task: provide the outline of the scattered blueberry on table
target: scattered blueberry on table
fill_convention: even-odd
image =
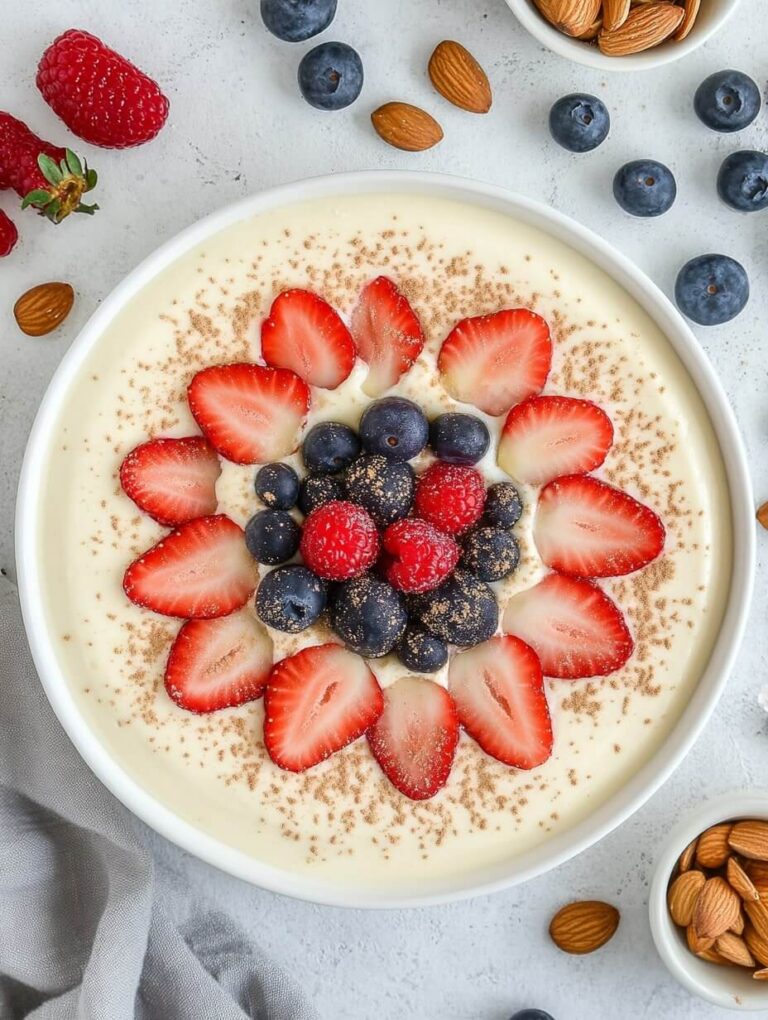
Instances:
[[[347,107],[357,99],[361,91],[364,78],[362,61],[358,53],[350,46],[341,42],[325,42],[309,51],[301,60],[298,70],[298,81],[301,94],[310,105],[322,110],[333,111]]]
[[[261,0],[260,8],[263,22],[269,31],[283,41],[296,42],[304,41],[322,32],[331,24],[336,12],[337,0]]]
[[[593,95],[577,93],[565,96],[556,101],[550,110],[549,119],[550,132],[555,141],[563,147],[574,153],[583,153],[596,149],[606,138],[610,129],[610,115],[604,103]]]
[[[509,1020],[555,1020],[549,1013],[539,1009],[524,1009],[514,1014]]]
[[[626,212],[638,217],[653,217],[661,215],[669,210],[675,201],[677,191],[676,182],[671,170],[663,164],[653,160],[643,159],[630,162],[621,167],[616,173],[613,184],[614,195],[618,203]]]
[[[708,127],[715,131],[728,133],[738,131],[746,127],[754,121],[761,109],[761,97],[759,88],[752,78],[741,72],[734,70],[723,70],[712,74],[699,85],[694,97],[694,110],[701,121]]]
[[[718,193],[725,203],[740,212],[753,212],[768,208],[768,154],[753,150],[744,150],[729,154],[721,165],[717,180]]]
[[[675,287],[676,302],[683,313],[698,324],[708,326],[722,324],[729,321],[739,314],[748,302],[750,289],[748,276],[741,264],[728,256],[717,254],[705,254],[692,259],[683,266],[678,275]]]

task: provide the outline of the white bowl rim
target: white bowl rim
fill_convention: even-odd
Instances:
[[[392,908],[448,902],[507,888],[550,870],[598,841],[638,809],[664,782],[688,752],[716,704],[734,660],[745,625],[753,582],[755,547],[752,492],[746,457],[733,413],[713,369],[686,323],[663,293],[623,255],[587,228],[538,202],[493,185],[444,174],[396,170],[374,170],[316,177],[269,189],[225,207],[186,228],[147,257],[104,299],[65,354],[41,402],[27,445],[19,485],[16,520],[16,556],[21,607],[32,655],[46,695],[66,732],[92,771],[128,809],[158,832],[187,851],[233,875],[266,889],[323,904],[364,908]],[[90,729],[69,688],[45,626],[42,569],[36,553],[39,490],[57,415],[70,385],[93,344],[122,306],[177,257],[223,228],[259,212],[310,199],[352,194],[417,192],[495,209],[542,229],[585,255],[627,290],[654,319],[679,356],[704,401],[719,443],[729,484],[733,533],[733,561],[729,596],[718,638],[698,685],[672,732],[642,769],[586,819],[537,848],[487,872],[484,878],[459,877],[430,887],[403,885],[403,889],[347,888],[274,868],[212,837],[182,819],[144,790],[112,757]]]

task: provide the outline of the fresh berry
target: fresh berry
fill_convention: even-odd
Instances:
[[[391,280],[380,275],[364,287],[351,319],[351,330],[360,357],[368,364],[368,374],[363,385],[363,392],[372,397],[377,397],[396,384],[402,375],[408,371],[423,349],[424,337],[420,323],[408,301]]]
[[[541,391],[546,381],[551,365],[552,343],[548,325],[540,316],[524,308],[502,310],[495,313],[461,320],[452,330],[442,345],[438,359],[438,368],[445,388],[456,400],[473,405],[488,414],[496,416],[503,414],[513,405]]]
[[[384,573],[390,583],[399,590],[409,594],[415,594],[430,591],[438,587],[455,568],[459,558],[459,548],[452,537],[442,532],[428,521],[415,519],[398,520],[388,527],[382,537]]]
[[[4,257],[10,254],[18,240],[18,232],[16,226],[6,213],[0,210],[0,257]]]
[[[459,737],[458,717],[453,700],[445,689],[432,681],[413,677],[404,677],[384,690],[384,710],[367,734],[371,750],[379,765],[391,783],[408,798],[418,801],[431,798],[445,786],[451,770]]]
[[[364,509],[348,501],[332,501],[313,511],[305,520],[300,547],[301,554],[307,566],[320,577],[331,580],[344,581],[363,574],[375,563],[379,550],[379,538],[374,521]]]
[[[260,564],[274,565],[284,563],[294,555],[298,548],[302,530],[288,511],[266,509],[258,512],[245,525],[245,539],[249,552]]]
[[[508,530],[490,526],[480,526],[470,531],[463,540],[462,545],[461,563],[464,567],[484,581],[497,581],[512,574],[518,567],[520,556],[520,550],[516,539]]]
[[[125,572],[123,584],[125,593],[132,602],[160,614],[190,619],[195,618],[204,619],[225,616],[244,605],[256,587],[257,568],[246,547],[242,529],[225,515],[201,517],[184,524],[170,533],[131,564]]]
[[[296,505],[299,495],[300,484],[297,474],[288,464],[278,462],[272,464],[268,464],[260,468],[255,479],[255,492],[265,506],[271,509],[288,510]]]
[[[308,475],[301,481],[298,504],[302,513],[307,516],[313,511],[330,502],[342,500],[345,498],[344,488],[340,478],[324,475]]]
[[[351,464],[360,453],[360,442],[354,430],[348,426],[338,422],[329,421],[316,424],[305,436],[302,446],[302,453],[304,464],[309,472],[320,474],[332,474],[342,471]]]
[[[318,45],[303,56],[298,69],[298,81],[301,94],[309,104],[321,110],[334,111],[347,107],[356,100],[361,91],[364,77],[362,62],[358,53],[349,45],[339,42],[328,42]]]
[[[749,278],[742,265],[730,257],[718,254],[707,254],[690,259],[679,271],[675,286],[675,297],[679,308],[689,318],[701,325],[709,326],[722,324],[731,320],[743,310],[749,300],[750,292]]]
[[[263,22],[270,32],[283,41],[296,42],[304,41],[322,32],[331,24],[336,12],[337,0],[261,0],[260,8]]]
[[[673,174],[665,165],[653,160],[643,159],[627,163],[618,170],[614,178],[613,190],[616,201],[627,213],[639,217],[656,217],[668,211],[675,201],[677,192],[676,182]]]
[[[348,377],[354,365],[356,352],[350,332],[332,307],[316,294],[306,290],[292,289],[280,293],[272,304],[269,315],[261,327],[262,358],[272,367],[292,370],[308,384],[334,390]]]
[[[195,518],[215,513],[217,507],[216,484],[222,469],[215,450],[204,438],[195,436],[180,439],[166,438],[153,439],[140,445],[127,455],[120,468],[120,481],[123,489],[139,508],[163,525],[177,526]]]
[[[642,568],[659,555],[664,545],[665,529],[656,513],[626,493],[591,476],[571,475],[556,479],[543,488],[540,494],[534,523],[533,536],[538,551],[544,563],[557,571],[576,577],[591,578],[624,575]]]
[[[509,1020],[554,1020],[554,1018],[548,1013],[542,1010],[534,1008],[517,1011]]]
[[[287,633],[299,633],[317,621],[326,608],[327,600],[327,584],[302,565],[281,566],[270,572],[261,580],[256,595],[255,606],[258,616],[269,627]]]
[[[364,412],[360,421],[360,434],[363,447],[369,453],[378,454],[394,461],[408,461],[417,456],[427,444],[429,429],[428,422],[421,409],[412,401],[399,397],[388,397],[371,403]]]
[[[446,663],[448,659],[448,648],[445,642],[418,626],[409,624],[404,633],[398,645],[397,652],[400,661],[407,669],[422,673],[434,673],[441,669]]]
[[[610,115],[603,102],[597,97],[587,94],[571,94],[558,99],[551,108],[549,116],[549,128],[554,140],[563,147],[574,153],[583,153],[597,148],[606,138],[610,129]]]
[[[595,404],[590,401],[560,396],[537,396],[520,403],[509,412],[499,442],[497,458],[499,466],[514,479],[533,485],[540,485],[562,475],[588,472],[602,464],[613,441],[613,428],[609,417]]]
[[[260,698],[272,667],[272,643],[267,633],[247,610],[243,610],[221,618],[187,621],[179,632],[170,651],[165,673],[165,687],[168,694],[180,707],[196,713],[206,713],[242,704]]]
[[[282,769],[300,773],[316,765],[360,737],[381,715],[384,704],[381,689],[364,659],[335,644],[307,647],[275,664],[269,678],[265,696],[264,742],[270,758]]]
[[[734,70],[723,70],[709,75],[697,88],[694,98],[694,110],[704,124],[715,131],[728,133],[738,131],[746,127],[756,119],[761,107],[761,97],[759,88],[752,78],[741,72]]]
[[[520,769],[529,770],[541,765],[552,755],[553,733],[540,662],[534,650],[516,636],[497,636],[452,658],[449,671],[449,690],[455,701],[461,725],[486,753],[507,765]]]
[[[91,144],[109,148],[125,148],[142,144],[154,138],[164,125],[168,115],[169,103],[157,84],[133,64],[92,35],[84,31],[71,29],[57,38],[42,55],[38,68],[36,81],[43,98],[74,134]]]
[[[439,460],[451,464],[474,465],[484,457],[490,447],[490,435],[487,427],[482,420],[472,415],[457,413],[443,413],[433,420],[430,426],[429,441],[432,449]]]
[[[491,525],[504,528],[511,528],[519,521],[523,510],[521,498],[515,486],[510,483],[500,482],[492,485],[487,489],[484,511],[484,518]]]
[[[746,150],[733,153],[727,157],[722,164],[717,179],[718,194],[725,203],[738,211],[745,212],[760,211],[768,206],[768,154],[753,150]]]
[[[418,516],[430,522],[441,530],[450,534],[460,534],[469,529],[482,516],[486,495],[483,478],[476,469],[468,466],[445,464],[438,462],[429,467],[418,479],[415,500],[415,509]]]
[[[395,647],[406,627],[407,615],[403,599],[390,585],[370,575],[365,575],[336,586],[331,597],[329,611],[331,627],[352,651],[365,657],[379,657],[387,654]]]
[[[264,463],[277,460],[293,451],[298,444],[299,432],[310,406],[310,392],[306,384],[294,373],[283,369],[270,369],[248,362],[207,367],[194,376],[188,388],[189,407],[200,428],[214,448],[228,460],[241,464]]]
[[[413,470],[408,463],[388,460],[381,455],[367,455],[361,457],[346,470],[343,480],[347,499],[365,508],[379,527],[384,527],[406,516],[412,508],[416,482]]]
[[[491,587],[460,567],[438,589],[412,597],[410,607],[413,618],[429,631],[444,641],[457,645],[472,646],[487,640],[496,632],[498,625],[498,606]]]
[[[545,676],[570,680],[609,674],[621,668],[633,653],[633,641],[620,610],[600,588],[591,582],[553,573],[534,586],[512,597],[505,610],[502,623],[504,632],[515,635],[531,646],[538,655]]]

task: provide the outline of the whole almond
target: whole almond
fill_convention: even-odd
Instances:
[[[745,861],[744,868],[758,892],[761,899],[768,899],[768,863],[760,861]]]
[[[698,897],[693,918],[693,925],[699,937],[715,939],[727,931],[737,921],[741,908],[741,901],[725,880],[718,876],[706,881]]]
[[[768,941],[760,935],[752,924],[748,922],[745,926],[743,937],[750,951],[758,962],[768,967]]]
[[[764,861],[768,861],[768,822],[756,820],[747,820],[734,823],[728,838],[729,843],[733,850],[747,858]]]
[[[705,938],[698,934],[693,923],[690,923],[686,929],[686,938],[689,949],[697,956],[701,956],[713,947],[715,939],[710,937]]]
[[[768,945],[768,907],[762,900],[757,902],[747,901],[744,904],[744,909],[753,927],[761,939],[763,939]]]
[[[611,56],[622,56],[638,53],[658,45],[674,33],[679,26],[684,16],[683,8],[669,2],[651,2],[633,8],[626,20],[619,28],[611,32],[602,31],[598,37],[598,44],[603,54]]]
[[[730,927],[729,931],[738,935],[743,935],[745,924],[745,916],[743,910],[741,910],[737,919]]]
[[[753,971],[753,979],[758,980],[768,980],[768,967]]]
[[[591,24],[587,30],[575,37],[581,41],[592,41],[596,39],[603,25],[603,18],[599,18]]]
[[[430,58],[428,66],[429,77],[437,91],[450,102],[459,107],[473,113],[487,113],[492,104],[492,93],[488,79],[482,67],[470,52],[459,43],[451,40],[445,40],[438,44]]]
[[[630,12],[631,6],[631,0],[603,0],[603,23],[606,32],[613,31],[621,26],[626,20]]]
[[[718,869],[725,864],[731,852],[728,839],[731,828],[731,824],[726,823],[713,826],[700,835],[696,848],[696,861],[702,867],[710,869]]]
[[[715,950],[726,959],[739,966],[754,967],[756,963],[747,945],[743,939],[734,933],[727,932],[715,940]]]
[[[691,923],[697,899],[706,881],[705,875],[701,871],[691,870],[679,875],[671,885],[668,892],[668,908],[673,921],[681,927],[686,927]]]
[[[593,952],[610,940],[615,933],[619,924],[620,916],[618,910],[610,904],[599,901],[577,901],[569,904],[560,909],[553,917],[549,927],[550,936],[557,946],[565,952],[573,954],[584,954]]]
[[[49,282],[37,286],[24,293],[14,304],[14,315],[20,329],[29,336],[38,337],[48,334],[60,325],[70,312],[74,301],[74,290],[69,284],[57,282]]]
[[[576,37],[583,35],[599,16],[603,0],[534,0],[535,4],[546,19],[557,28],[568,35]]]
[[[768,502],[765,502],[760,506],[756,512],[756,518],[763,528],[768,529]]]
[[[733,889],[740,895],[743,900],[757,901],[761,898],[758,890],[749,876],[735,857],[732,856],[728,859],[726,873],[727,880]]]
[[[684,0],[684,16],[679,27],[673,36],[676,41],[681,41],[687,37],[693,27],[700,8],[700,0]]]
[[[371,118],[375,130],[384,141],[397,148],[408,151],[423,151],[437,144],[443,137],[443,132],[439,124],[429,113],[413,105],[400,102],[389,102],[380,107],[372,113]]]
[[[735,966],[732,962],[724,957],[713,948],[709,948],[696,953],[696,955],[699,959],[722,966]]]
[[[691,841],[681,854],[677,866],[679,873],[687,872],[693,866],[698,838]]]

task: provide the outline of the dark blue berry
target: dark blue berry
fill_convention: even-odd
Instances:
[[[415,488],[415,475],[409,463],[391,461],[380,455],[364,455],[348,468],[344,476],[344,486],[348,500],[361,506],[369,512],[379,527],[384,527],[408,515],[413,503]]]
[[[299,508],[305,516],[321,506],[331,501],[344,499],[344,490],[340,479],[329,475],[308,475],[301,481],[298,503]]]
[[[350,465],[360,453],[360,442],[355,432],[347,425],[337,422],[323,422],[316,425],[307,433],[302,446],[302,455],[307,471],[320,474],[332,474],[340,472]]]
[[[463,549],[460,563],[483,581],[496,581],[508,576],[516,570],[519,563],[520,555],[518,543],[514,536],[507,530],[500,528],[480,526],[469,533],[462,542]]]
[[[616,173],[613,184],[614,195],[618,203],[626,212],[639,217],[656,217],[669,210],[675,201],[677,191],[675,179],[672,173],[664,164],[651,160],[638,160],[626,164]]]
[[[337,0],[261,0],[261,15],[265,25],[272,34],[285,41],[296,42],[307,40],[325,30],[330,24],[336,12]]]
[[[444,413],[433,420],[430,426],[429,437],[430,445],[438,458],[446,463],[466,465],[472,465],[481,460],[490,447],[490,435],[487,427],[481,419],[473,415],[457,413]]]
[[[606,139],[610,128],[610,115],[602,101],[593,95],[585,94],[571,94],[557,100],[550,110],[549,125],[552,136],[556,142],[572,152],[581,153],[595,149]]]
[[[444,641],[430,633],[421,627],[411,624],[407,628],[397,648],[397,653],[400,660],[405,667],[415,672],[426,673],[433,673],[439,670],[446,664],[448,657],[448,648]]]
[[[245,526],[245,542],[252,556],[260,563],[274,565],[286,562],[296,553],[301,536],[301,528],[286,510],[263,510],[254,515]]]
[[[729,257],[717,254],[707,254],[692,259],[683,266],[678,275],[675,287],[675,297],[680,310],[692,320],[702,325],[718,325],[729,321],[739,314],[748,302],[750,291],[748,276],[741,264]]]
[[[436,589],[425,594],[413,596],[410,603],[413,617],[434,635],[449,643],[464,646],[472,646],[489,639],[496,631],[498,624],[498,606],[493,592],[488,585],[464,569],[457,569],[452,576]]]
[[[385,582],[370,575],[365,575],[335,586],[331,597],[329,613],[332,628],[351,650],[365,657],[379,657],[391,652],[404,632],[407,622],[407,613],[402,596]]]
[[[273,463],[260,467],[255,480],[255,490],[257,495],[269,509],[282,510],[289,510],[296,504],[299,492],[299,480],[297,474],[288,464],[280,463]]]
[[[327,600],[327,584],[303,565],[290,565],[276,568],[263,578],[257,591],[255,605],[257,615],[267,625],[282,632],[297,633],[316,622],[325,609]]]
[[[694,108],[697,115],[706,126],[718,132],[733,132],[743,129],[754,121],[760,111],[761,103],[760,91],[756,83],[747,74],[734,70],[723,70],[710,75],[699,85],[694,98]]]
[[[381,455],[392,461],[407,461],[415,457],[427,444],[429,432],[428,422],[421,409],[412,401],[398,397],[389,397],[374,402],[367,407],[360,421],[360,434],[363,447],[367,452]]]
[[[359,95],[363,84],[363,65],[357,52],[346,44],[338,42],[325,42],[306,53],[299,64],[298,75],[299,87],[304,98],[314,107],[330,111],[342,109],[355,101]]]
[[[549,1013],[539,1009],[524,1009],[517,1012],[509,1019],[512,1020],[555,1020]]]
[[[504,528],[511,528],[518,522],[522,514],[522,503],[518,491],[512,483],[501,482],[494,484],[487,489],[484,517],[488,523]]]
[[[730,154],[722,163],[717,180],[718,193],[725,203],[738,211],[745,212],[760,211],[768,206],[768,154],[753,150],[745,150]]]

